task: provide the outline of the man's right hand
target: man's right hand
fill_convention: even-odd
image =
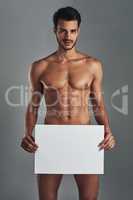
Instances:
[[[33,153],[37,150],[38,146],[35,142],[35,141],[34,137],[29,135],[25,135],[22,139],[21,143],[21,147],[26,151],[32,153]]]

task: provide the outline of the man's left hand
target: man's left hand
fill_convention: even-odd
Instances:
[[[104,140],[97,146],[101,149],[100,150],[104,149],[105,150],[110,150],[114,148],[116,144],[116,142],[115,138],[110,131],[109,133],[105,133],[105,135]]]

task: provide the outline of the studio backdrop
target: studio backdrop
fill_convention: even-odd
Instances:
[[[55,51],[57,45],[53,31],[52,15],[58,8],[66,6],[72,6],[80,11],[82,18],[80,37],[77,46],[80,51],[92,56],[98,58],[102,61],[104,73],[103,90],[106,107],[108,112],[112,131],[117,140],[117,147],[112,151],[105,152],[105,173],[100,178],[100,194],[99,198],[102,200],[118,200],[133,199],[132,191],[133,187],[132,174],[133,165],[132,154],[132,144],[133,138],[132,129],[128,112],[128,86],[130,83],[130,77],[132,66],[132,36],[133,30],[132,25],[133,11],[132,13],[133,3],[131,0],[113,0],[109,1],[105,0],[53,0],[22,0],[1,0],[0,7],[0,25],[1,29],[0,40],[0,97],[0,126],[1,130],[0,151],[1,155],[0,168],[0,199],[5,200],[36,200],[38,197],[36,177],[33,170],[34,156],[23,150],[20,146],[21,139],[24,134],[24,118],[27,104],[28,84],[28,75],[29,65],[35,61],[50,54]],[[68,174],[64,176],[59,189],[59,200],[73,200],[78,198],[78,191],[73,176]],[[46,111],[42,106],[38,119],[38,123],[42,124],[42,117]],[[94,118],[92,123],[96,124]]]

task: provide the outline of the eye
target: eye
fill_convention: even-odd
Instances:
[[[61,29],[59,31],[60,33],[65,32],[65,30]]]
[[[76,31],[75,29],[70,31],[73,33],[77,32]]]
[[[64,29],[59,28],[57,32],[59,33],[63,33],[64,31]]]

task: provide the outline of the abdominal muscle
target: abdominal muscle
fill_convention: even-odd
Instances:
[[[77,103],[75,102],[74,101],[72,106],[71,103],[73,101],[73,97],[71,97],[70,100],[71,101],[67,104],[60,104],[60,102],[58,102],[56,106],[51,107],[47,107],[46,115],[44,121],[45,124],[91,124],[91,116],[88,107],[88,102],[85,104],[83,104],[83,101],[81,106],[75,104]]]
[[[90,94],[90,89],[88,88],[78,89],[74,88],[69,84],[65,84],[65,86],[56,90],[51,88],[46,90],[45,91],[44,93],[46,105],[46,115],[44,121],[45,124],[89,124],[91,123],[91,119],[89,110],[88,105],[88,98]]]
[[[46,112],[46,114],[44,122],[46,124],[65,124],[63,125],[68,124],[66,125],[72,124],[70,125],[74,124],[72,125],[77,124],[91,124],[91,121],[89,116],[85,113],[84,114],[80,112],[81,113],[76,115],[78,116],[74,115],[76,116],[71,115],[67,115],[67,113],[65,112],[61,112],[59,113],[59,111],[55,111],[53,112],[54,114],[51,116],[49,116],[48,112]],[[53,113],[51,112],[50,114],[50,115]],[[58,114],[56,114],[57,112]],[[56,116],[53,116],[54,115]]]

